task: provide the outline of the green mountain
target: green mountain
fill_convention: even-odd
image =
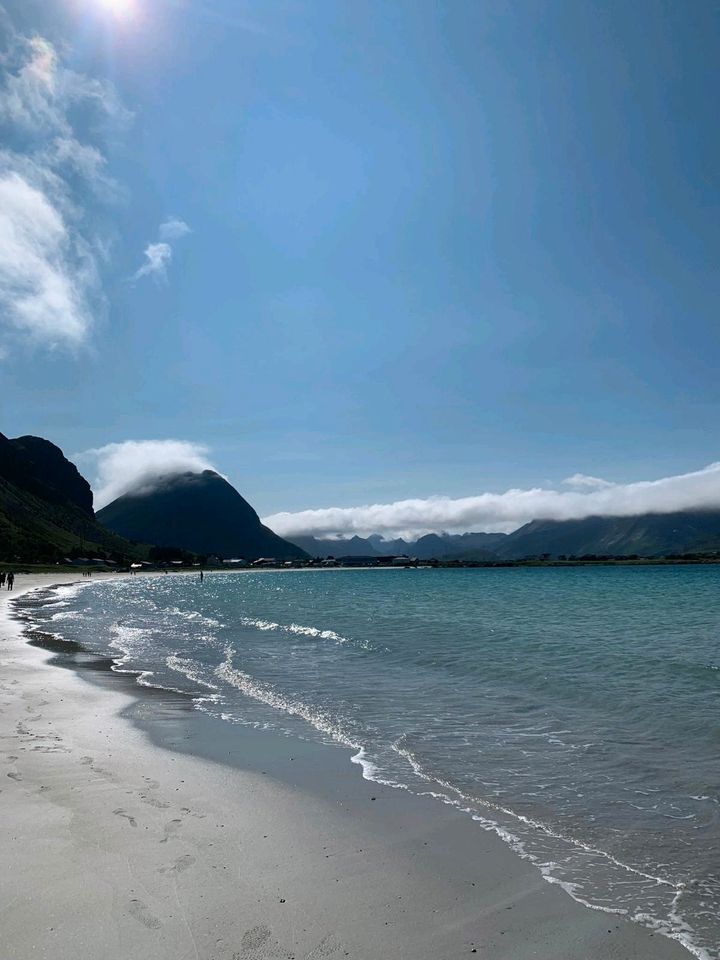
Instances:
[[[0,433],[0,560],[8,561],[53,563],[68,556],[106,557],[118,560],[141,556],[144,548],[130,544],[101,526],[94,517],[92,490],[87,482],[57,446],[41,438],[31,436],[9,439]]]
[[[216,554],[225,558],[243,558],[247,560],[265,557],[283,560],[306,558],[307,554],[299,547],[283,539],[262,524],[256,512],[226,480],[212,470],[206,470],[201,473],[188,472],[159,478],[150,489],[127,493],[100,510],[97,515],[101,523],[123,537],[164,546],[178,547],[200,554]]]

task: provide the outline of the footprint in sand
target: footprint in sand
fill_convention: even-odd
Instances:
[[[169,838],[178,830],[182,823],[182,820],[178,819],[173,819],[166,824],[164,828],[164,837],[158,842],[163,843],[168,842]]]
[[[93,757],[89,756],[83,756],[80,761],[82,765],[88,766],[91,771],[98,776],[106,779],[113,780],[113,776],[103,768],[96,765]]]
[[[280,956],[275,948],[279,945],[270,942],[272,934],[270,929],[264,925],[259,925],[246,931],[242,938],[240,952],[233,954],[232,960],[268,960],[273,956]]]
[[[171,866],[161,868],[157,871],[162,874],[167,873],[181,874],[193,866],[196,862],[196,858],[190,854],[186,854],[177,858]]]
[[[146,906],[141,900],[133,899],[129,905],[129,913],[139,922],[149,929],[159,929],[162,925],[159,919],[151,914],[148,910]]]
[[[120,808],[113,811],[114,815],[118,816],[125,819],[129,822],[132,827],[137,827],[137,822],[135,818],[131,815],[127,813],[121,808]]]
[[[322,960],[325,958],[331,957],[341,951],[342,945],[334,936],[331,935],[322,939],[317,946],[306,955],[305,960]]]
[[[142,802],[152,806],[159,809],[168,809],[171,805],[170,803],[159,800],[148,796],[144,794],[140,794],[140,798]]]
[[[18,782],[22,781],[22,777],[19,772],[12,771],[7,773],[7,777],[8,777]]]
[[[240,952],[233,954],[232,960],[274,960],[285,957],[289,951],[281,950],[279,942],[271,940],[272,934],[270,929],[264,925],[260,925],[247,930],[242,939]],[[318,945],[304,956],[303,960],[324,960],[335,955],[342,949],[342,944],[333,936],[331,935],[322,939]]]

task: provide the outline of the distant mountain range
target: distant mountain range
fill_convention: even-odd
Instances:
[[[688,553],[720,551],[720,511],[704,511],[666,514],[649,514],[632,517],[590,517],[578,520],[535,520],[507,535],[503,533],[430,534],[411,542],[402,539],[384,540],[378,535],[337,540],[296,537],[295,541],[312,556],[365,556],[372,557],[391,554],[412,556],[422,560],[485,560],[514,561],[532,557],[619,556],[656,557]]]
[[[141,551],[100,525],[96,520],[93,509],[93,495],[89,484],[57,446],[44,439],[32,436],[10,439],[0,433],[0,560],[28,562],[55,562],[69,556],[85,555],[90,557],[131,558],[138,556]]]
[[[354,537],[347,539],[320,539],[309,536],[294,537],[294,541],[313,557],[356,557],[361,556],[374,557],[392,555],[406,555],[421,559],[492,559],[494,555],[494,546],[505,538],[505,534],[467,533],[462,535],[436,534],[429,534],[413,541],[401,539],[384,540],[380,535],[372,535],[368,538]]]
[[[158,479],[151,489],[127,493],[94,514],[92,488],[57,446],[33,435],[10,439],[0,433],[0,561],[54,562],[68,556],[106,557],[119,560],[143,559],[152,554],[151,547],[176,548],[195,554],[252,560],[263,556],[283,560],[321,557],[405,555],[423,560],[515,561],[530,558],[567,558],[587,556],[656,557],[720,551],[720,510],[618,517],[589,517],[578,520],[534,520],[508,535],[500,533],[430,534],[409,542],[403,539],[385,540],[379,535],[332,540],[303,536],[290,543],[263,525],[253,507],[224,479],[214,471],[178,474]]]
[[[178,547],[201,555],[216,554],[224,558],[241,558],[249,560],[265,557],[283,560],[300,559],[308,556],[300,547],[283,539],[262,524],[256,512],[226,480],[211,469],[199,473],[186,472],[158,479],[150,490],[126,493],[99,511],[97,515],[99,521],[115,533],[132,540],[139,540],[165,547]]]

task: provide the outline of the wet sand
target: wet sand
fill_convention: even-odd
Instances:
[[[315,960],[330,958],[450,960],[475,953],[490,960],[651,960],[690,957],[680,945],[622,917],[585,909],[461,812],[429,800],[363,780],[347,750],[298,741],[212,719],[195,711],[184,696],[138,688],[131,677],[111,672],[107,661],[71,649],[51,650],[29,645],[21,632],[22,623],[6,617],[0,621],[0,905],[3,960],[102,958],[113,960]],[[15,594],[77,576],[17,576]],[[0,593],[0,618],[13,594]]]

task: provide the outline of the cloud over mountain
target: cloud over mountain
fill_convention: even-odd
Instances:
[[[130,441],[114,443],[86,451],[75,458],[83,466],[87,465],[95,474],[93,483],[95,509],[100,509],[118,497],[130,491],[152,490],[157,484],[158,479],[170,475],[186,472],[199,473],[207,469],[215,469],[207,457],[207,449],[202,445],[180,440],[166,439],[164,440]]]
[[[580,519],[590,516],[630,516],[644,514],[720,508],[720,463],[714,463],[698,471],[651,481],[617,484],[578,474],[569,480],[581,489],[572,490],[534,489],[511,489],[501,493],[484,493],[463,498],[436,497],[346,508],[330,508],[278,513],[264,518],[263,522],[283,537],[310,535],[321,537],[379,534],[414,538],[432,532],[462,533],[468,531],[509,532],[534,519]]]

